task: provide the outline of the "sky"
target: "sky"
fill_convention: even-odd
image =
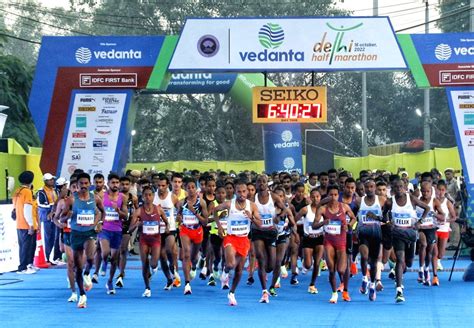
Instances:
[[[439,14],[436,8],[439,0],[375,0],[378,4],[379,10],[379,16],[389,16],[395,31],[415,25],[422,24],[425,20],[425,1],[428,1],[429,15],[430,20],[439,18]],[[369,16],[373,15],[373,10],[374,0],[339,0],[335,0],[337,7],[348,10],[354,11],[353,16]],[[37,2],[49,7],[62,6],[67,7],[69,2],[66,0],[37,0]],[[424,33],[424,26],[420,26],[403,32],[405,33]],[[434,24],[430,24],[430,32],[435,33],[439,31]]]

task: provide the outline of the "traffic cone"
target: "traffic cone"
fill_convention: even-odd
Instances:
[[[49,264],[46,261],[45,255],[43,242],[41,234],[41,229],[38,229],[37,234],[36,251],[35,249],[34,266],[35,266],[39,268],[49,268]]]

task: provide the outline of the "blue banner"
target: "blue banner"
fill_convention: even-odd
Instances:
[[[302,151],[301,129],[299,124],[263,124],[264,153],[265,163],[265,172],[270,173],[276,171],[284,171],[289,172],[296,171],[303,174]]]
[[[472,33],[444,33],[442,34],[412,34],[411,37],[421,61],[422,64],[452,64],[465,63],[472,64],[474,52],[474,39]]]

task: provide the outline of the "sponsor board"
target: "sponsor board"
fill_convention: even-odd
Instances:
[[[87,134],[86,132],[73,132],[72,135],[73,138],[86,138]]]
[[[81,73],[79,77],[80,79],[80,87],[95,88],[102,88],[111,87],[109,88],[125,87],[132,88],[137,87],[138,83],[137,73]]]
[[[188,71],[202,71],[206,72],[219,71],[277,71],[314,70],[318,71],[375,69],[382,70],[395,70],[406,69],[406,64],[397,42],[388,17],[303,17],[299,18],[240,18],[208,19],[187,19],[169,67],[171,72]]]

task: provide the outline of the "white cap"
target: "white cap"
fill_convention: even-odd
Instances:
[[[43,175],[43,181],[54,179],[56,179],[56,177],[49,173],[47,173]]]
[[[56,185],[58,186],[62,186],[69,183],[69,181],[68,181],[63,177],[61,177],[56,180]]]

